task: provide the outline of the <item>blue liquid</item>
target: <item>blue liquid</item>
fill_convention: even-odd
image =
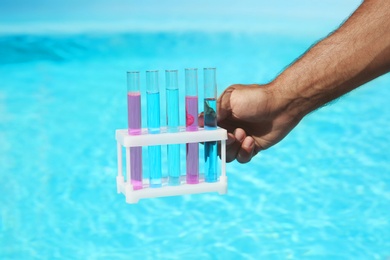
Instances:
[[[214,98],[205,98],[204,101],[204,125],[205,129],[216,129],[217,127],[217,100]]]
[[[211,142],[205,142],[204,153],[205,151],[205,182],[218,182],[217,163],[218,158],[217,155],[217,141]],[[217,128],[217,112],[216,108],[217,102],[215,98],[204,98],[204,124],[206,130],[212,130]]]
[[[180,185],[180,146],[179,144],[175,144],[173,145],[169,145],[167,146],[168,152],[168,183],[173,186]]]
[[[148,132],[151,133],[160,133],[160,94],[159,92],[153,93],[147,92],[147,118]]]
[[[148,157],[150,176],[150,187],[155,188],[161,187],[162,185],[162,180],[161,178],[162,174],[161,159],[161,146],[149,146],[148,149]]]
[[[152,93],[147,92],[147,114],[148,132],[151,134],[155,134],[160,133],[160,96],[159,92]],[[150,187],[154,188],[155,187],[161,187],[162,183],[161,176],[162,178],[161,155],[161,146],[148,146],[148,157],[150,177]]]
[[[218,181],[217,162],[218,158],[217,155],[217,143],[218,142],[215,141],[211,142],[205,142],[205,148],[204,146],[205,154],[205,182],[216,182]]]
[[[178,132],[179,122],[179,89],[166,89],[166,93],[167,103],[166,101],[167,109],[167,132]],[[168,184],[173,186],[180,185],[180,144],[175,144],[173,145],[167,145],[168,159]]]
[[[167,109],[167,120],[168,132],[176,132],[178,131],[179,123],[179,90],[177,89],[167,89],[166,92],[167,103],[166,101]]]

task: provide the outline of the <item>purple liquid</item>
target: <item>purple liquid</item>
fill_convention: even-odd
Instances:
[[[129,135],[141,135],[141,97],[139,92],[134,93],[128,93],[128,131]],[[131,183],[135,190],[142,189],[142,147],[130,147],[130,161]]]
[[[186,170],[187,168],[186,177],[186,182],[189,184],[195,184],[199,183],[199,148],[198,143],[187,143],[186,146]]]
[[[186,130],[189,131],[197,131],[198,129],[198,97],[196,96],[186,96]]]
[[[199,148],[198,143],[187,143],[186,146],[186,182],[189,184],[195,184],[199,183]],[[198,96],[186,96],[186,131],[198,131]]]
[[[133,186],[134,190],[142,189],[143,185],[142,184],[142,147],[131,147],[130,150],[130,161],[131,167],[130,165],[131,177],[131,183]]]
[[[129,92],[127,97],[128,99],[128,133],[131,135],[137,135],[141,134],[141,97],[139,92],[135,92],[131,93]]]

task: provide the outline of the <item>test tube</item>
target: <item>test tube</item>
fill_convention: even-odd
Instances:
[[[204,124],[205,130],[215,130],[217,127],[217,96],[216,73],[216,68],[204,68]],[[217,144],[216,140],[211,142],[205,142],[204,153],[205,151],[205,182],[215,182],[218,180],[217,167]]]
[[[167,122],[167,131],[173,133],[178,132],[179,128],[179,100],[178,77],[178,70],[166,70],[165,74],[166,84],[166,100]],[[173,144],[167,145],[168,163],[168,184],[172,186],[180,185],[180,144]]]
[[[186,105],[186,131],[198,131],[198,85],[197,68],[191,68],[189,69],[185,69],[185,73]],[[186,143],[186,182],[189,184],[195,184],[199,183],[199,148],[198,143]]]
[[[141,99],[140,90],[139,71],[128,71],[127,74],[127,92],[128,114],[128,135],[141,135]],[[130,161],[131,183],[134,190],[142,189],[142,147],[130,147]]]
[[[148,134],[156,134],[160,133],[160,96],[158,80],[158,70],[153,71],[146,71],[147,99],[147,116]],[[148,146],[148,157],[150,176],[150,187],[155,188],[162,186],[162,182],[161,177],[162,177],[161,158],[161,147],[160,145]]]

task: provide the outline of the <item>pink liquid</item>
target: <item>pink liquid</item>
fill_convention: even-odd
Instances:
[[[133,187],[134,190],[138,190],[143,188],[143,186],[142,181],[138,181],[132,180],[131,183]]]
[[[134,190],[142,189],[143,185],[142,184],[142,178],[143,180],[142,173],[142,147],[131,147],[130,150],[130,163],[131,179],[131,183],[133,186]]]
[[[198,129],[198,97],[196,96],[186,96],[186,130],[189,131],[197,131]]]
[[[141,97],[139,92],[137,93],[128,93],[128,131],[129,135],[137,135],[141,134]],[[131,183],[135,190],[142,189],[142,147],[130,147],[130,163],[131,179]]]
[[[187,143],[186,146],[186,182],[189,184],[195,184],[199,183],[199,148],[198,143]]]
[[[199,183],[199,148],[198,143],[187,143],[186,146],[186,182],[189,184],[195,184]],[[186,96],[186,131],[198,131],[198,96]]]
[[[129,92],[127,97],[128,99],[128,133],[131,135],[137,135],[141,134],[141,97],[139,92],[131,93]]]

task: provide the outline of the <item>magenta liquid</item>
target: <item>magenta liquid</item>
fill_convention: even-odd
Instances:
[[[198,143],[186,143],[186,182],[189,184],[195,184],[199,183],[199,148]],[[186,96],[186,131],[198,131],[198,96]]]
[[[130,161],[131,179],[131,183],[133,186],[134,190],[142,189],[143,186],[142,181],[142,147],[131,147],[130,150]]]
[[[197,131],[198,129],[198,97],[196,96],[186,96],[186,130],[189,131]]]
[[[130,91],[128,94],[128,131],[129,135],[137,135],[141,134],[141,97],[139,92],[131,93]]]
[[[132,93],[128,92],[128,131],[129,135],[141,135],[141,97],[139,92]],[[130,147],[130,160],[131,182],[134,189],[142,189],[142,147]]]
[[[186,175],[186,182],[189,184],[195,184],[199,183],[199,148],[198,143],[187,143],[186,146],[186,170],[187,168]]]

